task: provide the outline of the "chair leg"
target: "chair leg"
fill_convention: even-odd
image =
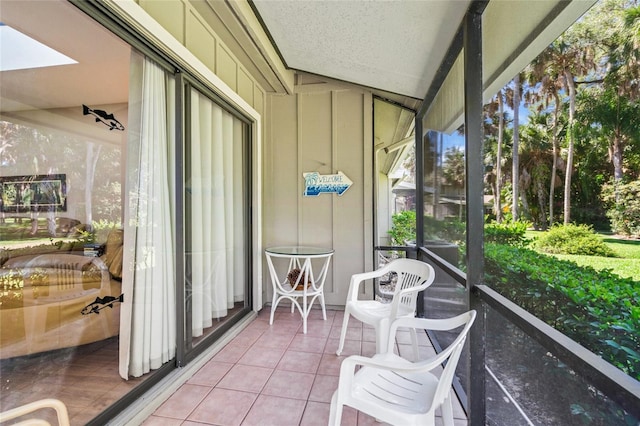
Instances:
[[[381,319],[378,323],[374,324],[376,336],[376,354],[386,353],[388,347],[389,327],[390,325],[388,319]]]
[[[335,391],[332,397],[330,408],[330,413],[328,425],[331,426],[340,426],[341,422],[341,418],[343,409],[343,404],[338,404],[337,397],[337,391]]]
[[[309,309],[310,309],[307,302],[307,296],[303,296],[303,308],[302,312],[303,322],[303,333],[306,334],[307,332],[307,318],[309,313]]]
[[[348,310],[345,310],[341,332],[338,351],[337,349],[336,353],[339,357],[340,356],[342,352],[344,345],[344,343],[346,336],[347,329],[350,315]]]
[[[327,321],[326,320],[326,313],[325,302],[323,294],[321,293],[319,297],[320,297],[321,309],[322,307],[323,320]]]
[[[450,396],[451,390],[449,394],[444,401],[441,406],[442,418],[444,426],[454,426],[453,410],[452,406],[451,395]]]
[[[276,310],[277,304],[276,300],[277,298],[275,291],[272,300],[269,325],[270,324],[271,326],[273,323],[275,308]]]

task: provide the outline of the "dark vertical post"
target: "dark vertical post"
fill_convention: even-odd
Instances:
[[[467,238],[467,295],[470,308],[477,310],[478,314],[469,339],[470,357],[469,370],[469,425],[484,425],[486,416],[485,373],[485,356],[484,315],[481,302],[475,295],[474,286],[482,283],[484,274],[484,253],[483,156],[483,131],[482,120],[483,98],[482,55],[482,7],[478,7],[482,2],[473,3],[467,13],[463,26],[464,77],[465,143],[467,220],[466,224]]]
[[[430,151],[433,152],[433,180],[432,184],[433,188],[433,214],[433,219],[436,220],[439,218],[439,214],[438,209],[440,197],[440,173],[439,169],[441,162],[439,160],[442,154],[443,146],[443,134],[431,131],[429,134]]]
[[[414,119],[415,121],[415,189],[416,211],[416,248],[424,247],[424,158],[423,125],[421,116],[416,115]],[[418,317],[424,317],[424,291],[419,293],[417,300],[416,312]],[[415,255],[419,258],[419,250]]]
[[[415,122],[415,182],[416,216],[416,247],[422,247],[424,244],[424,163],[424,153],[423,130],[422,118],[418,119],[416,115]]]
[[[177,168],[175,178],[175,224],[175,255],[176,309],[176,318],[177,322],[176,337],[176,366],[181,368],[185,363],[185,326],[184,322],[185,316],[185,272],[184,258],[183,254],[185,249],[183,228],[184,230],[184,216],[183,212],[184,194],[184,182],[183,178],[184,168],[183,148],[184,144],[183,114],[184,102],[184,81],[183,74],[178,71],[175,74],[175,164]]]

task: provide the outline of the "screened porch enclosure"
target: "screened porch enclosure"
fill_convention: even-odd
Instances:
[[[98,84],[88,86],[118,95],[118,100],[95,102],[122,119],[111,127],[84,115],[81,145],[64,134],[64,144],[55,139],[71,114],[81,115],[90,90],[70,90],[39,77],[16,85],[3,70],[1,122],[44,121],[54,137],[6,134],[23,144],[2,159],[2,177],[66,173],[70,191],[68,210],[88,224],[109,217],[122,232],[122,276],[95,260],[89,271],[124,295],[113,334],[98,345],[2,360],[2,379],[11,388],[2,394],[3,409],[31,397],[55,393],[73,409],[78,424],[141,423],[149,416],[205,423],[218,421],[207,411],[216,408],[247,409],[234,423],[261,423],[278,397],[289,417],[273,424],[306,424],[323,419],[342,359],[335,356],[342,304],[351,274],[373,269],[394,256],[407,256],[433,265],[437,280],[418,301],[419,316],[449,317],[474,308],[478,313],[453,386],[457,398],[455,423],[480,425],[547,424],[640,424],[640,384],[495,291],[485,277],[484,104],[593,4],[593,0],[399,2],[205,1],[82,1],[19,2],[0,0],[3,25],[14,19],[40,18],[32,28],[41,30],[67,46],[105,38],[119,55],[98,69],[116,69],[128,88],[120,92]],[[331,305],[326,321],[313,312],[306,335],[299,317],[284,307],[271,327],[266,320],[270,290],[264,252],[268,246],[311,243],[335,249],[326,283]],[[303,197],[303,172],[336,173],[345,169],[354,184],[344,196]],[[415,209],[416,235],[394,243],[389,233],[393,212]],[[47,240],[62,227],[48,212],[33,211],[36,235],[44,238],[47,250],[60,248]],[[372,355],[372,329],[358,325],[347,345],[349,354]],[[413,147],[415,181],[402,183],[395,171]],[[424,351],[439,351],[452,337],[445,332],[422,335]],[[210,401],[241,383],[250,387],[242,397]],[[57,37],[86,26],[98,31],[91,37]],[[29,105],[61,94],[68,106]],[[384,288],[368,286],[362,297],[384,297]],[[79,163],[102,174],[66,172]],[[14,273],[2,273],[3,285],[15,285]],[[31,77],[72,65],[30,71]],[[35,372],[47,382],[28,387]],[[84,249],[83,234],[77,234],[72,246]],[[14,325],[35,324],[20,313]],[[87,376],[104,388],[86,389]],[[83,25],[68,25],[66,19],[81,16]],[[104,317],[87,316],[106,330]],[[47,15],[46,8],[58,6],[64,12]],[[21,225],[24,216],[6,221],[12,226]],[[104,136],[93,140],[98,127]],[[98,243],[113,241],[105,234]],[[38,151],[52,142],[49,152]],[[55,276],[68,278],[64,269]],[[361,418],[352,411],[350,421]]]

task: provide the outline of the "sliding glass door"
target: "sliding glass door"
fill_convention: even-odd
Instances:
[[[212,87],[198,85],[160,53],[113,24],[114,34],[90,17],[103,18],[101,2],[59,2],[2,2],[0,42],[22,52],[0,63],[0,375],[4,381],[0,401],[3,411],[47,396],[59,399],[67,406],[73,424],[104,424],[177,366],[183,366],[250,311],[251,243],[250,208],[250,121],[214,94]],[[101,49],[86,49],[86,40],[96,41]],[[50,55],[59,62],[44,62]]]
[[[202,91],[192,86],[186,85],[186,103],[187,107],[184,186],[185,258],[185,296],[186,302],[185,327],[187,348],[191,345],[197,345],[211,335],[228,327],[231,318],[245,313],[248,308],[249,258],[248,184],[249,178],[248,143],[249,139],[248,124]]]

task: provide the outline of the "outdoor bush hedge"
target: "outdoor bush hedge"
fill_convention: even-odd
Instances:
[[[412,210],[406,210],[392,215],[392,227],[389,233],[391,237],[393,245],[400,246],[406,245],[408,241],[415,241],[416,237],[416,212]]]
[[[485,279],[487,284],[520,306],[636,379],[640,379],[640,282],[625,278],[621,278],[607,270],[597,271],[589,267],[581,267],[572,262],[558,259],[524,248],[494,244],[485,244]]]
[[[602,199],[608,208],[607,215],[611,221],[611,227],[614,232],[625,235],[640,238],[640,181],[636,180],[625,184],[620,183],[604,185],[602,189]]]
[[[547,253],[581,255],[615,257],[613,250],[606,245],[597,235],[589,225],[582,224],[578,225],[574,224],[568,224],[566,225],[556,225],[551,227],[548,232],[544,233],[533,242],[533,247],[539,250]]]
[[[523,246],[527,244],[527,240],[525,236],[528,225],[528,223],[519,221],[509,221],[500,223],[493,221],[484,225],[484,237],[486,243],[491,243],[504,244],[516,246]]]
[[[456,218],[450,217],[443,220],[434,218],[434,217],[428,215],[424,215],[425,240],[443,240],[457,243],[465,240],[466,227],[466,223]]]

